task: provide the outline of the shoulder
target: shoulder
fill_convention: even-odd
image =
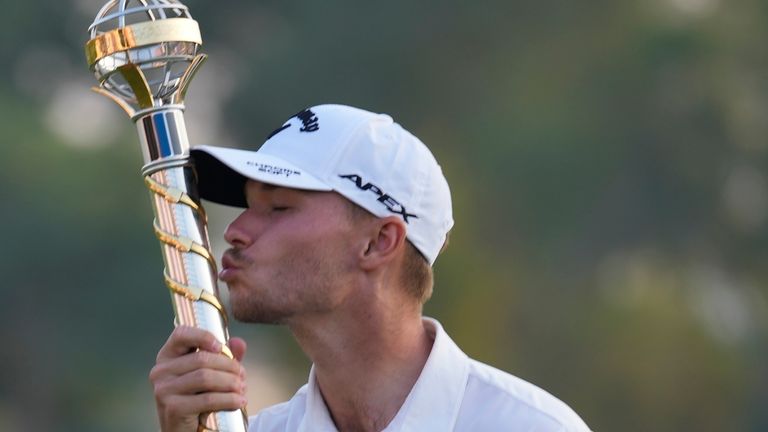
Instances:
[[[520,378],[475,360],[469,359],[469,374],[464,398],[457,423],[457,430],[531,430],[553,432],[588,432],[589,428],[584,422],[569,406],[546,391]]]
[[[307,385],[303,385],[290,400],[264,408],[249,418],[248,432],[270,432],[285,431],[292,412],[298,409],[304,409],[306,399]]]

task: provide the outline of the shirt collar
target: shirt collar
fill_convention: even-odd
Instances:
[[[323,398],[318,385],[315,373],[315,367],[312,365],[308,379],[306,405],[303,418],[298,428],[298,432],[336,432],[338,431],[331,417]]]
[[[434,343],[427,361],[418,379],[395,418],[385,430],[389,432],[400,431],[416,432],[453,430],[466,387],[469,374],[469,359],[447,334],[437,320],[424,317],[423,323],[430,336],[434,336]]]
[[[430,354],[420,375],[397,414],[384,431],[389,432],[419,432],[452,430],[458,414],[468,379],[469,362],[467,357],[447,334],[437,320],[424,317],[423,323],[428,333],[434,340]],[[299,428],[299,432],[337,432],[336,428],[318,387],[313,366],[310,372],[308,383],[305,413]]]

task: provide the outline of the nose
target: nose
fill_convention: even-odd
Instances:
[[[227,243],[236,248],[247,248],[253,241],[252,235],[249,233],[247,221],[248,209],[246,209],[228,225],[224,233],[224,238]]]

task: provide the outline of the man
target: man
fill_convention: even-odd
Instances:
[[[588,431],[581,419],[561,401],[523,380],[466,357],[435,320],[421,317],[422,306],[432,292],[432,265],[444,246],[453,223],[449,188],[440,167],[424,144],[388,117],[341,105],[321,105],[299,112],[274,132],[258,152],[200,146],[192,152],[198,174],[201,197],[212,201],[246,208],[227,228],[224,239],[232,246],[223,256],[220,277],[229,287],[233,317],[246,322],[286,324],[313,364],[308,381],[290,401],[265,409],[250,420],[249,431]],[[244,407],[244,371],[238,362],[245,354],[245,341],[234,337],[229,344],[237,361],[218,354],[221,348],[211,334],[189,327],[176,328],[158,354],[157,363],[150,374],[163,432],[195,431],[199,413]]]

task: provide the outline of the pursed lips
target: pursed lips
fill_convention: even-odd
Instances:
[[[238,265],[237,260],[232,256],[238,252],[229,249],[223,254],[222,259],[222,270],[219,274],[219,279],[225,282],[231,282],[234,278],[237,271],[241,269],[241,265]]]

